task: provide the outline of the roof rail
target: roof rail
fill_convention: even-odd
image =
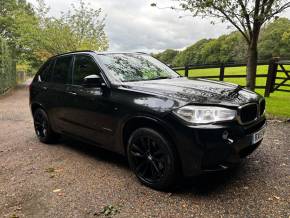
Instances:
[[[74,51],[63,53],[58,54],[51,57],[52,58],[64,55],[72,54],[76,53],[87,52],[96,52],[93,50],[77,50],[79,51]]]
[[[131,53],[140,54],[144,54],[149,55],[148,53],[144,52],[97,52],[93,50],[77,50],[79,51],[74,51],[63,53],[58,54],[51,57],[49,59],[65,55],[77,53],[88,52],[93,52],[99,54],[97,53],[104,54],[108,54],[121,53],[119,54],[126,53]]]
[[[137,52],[135,53],[144,54],[148,54],[150,53],[142,52]]]

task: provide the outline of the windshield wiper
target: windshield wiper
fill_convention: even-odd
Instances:
[[[170,79],[174,78],[174,77],[166,76],[159,76],[159,77],[148,79],[136,79],[132,80],[122,81],[123,82],[130,82],[145,81],[155,80],[164,79]],[[176,77],[176,78],[180,78],[178,77]]]
[[[160,76],[155,78],[149,79],[147,80],[153,80],[166,79],[172,79],[172,77],[168,76]]]

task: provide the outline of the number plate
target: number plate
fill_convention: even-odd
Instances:
[[[263,139],[266,129],[266,126],[265,126],[257,132],[252,135],[252,144],[255,144]]]

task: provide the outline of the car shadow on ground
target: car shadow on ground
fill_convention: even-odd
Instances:
[[[206,196],[210,194],[212,194],[216,192],[222,192],[222,191],[227,189],[227,187],[232,187],[232,184],[237,182],[242,177],[247,175],[241,175],[246,173],[242,165],[232,169],[230,169],[223,171],[206,173],[195,177],[187,178],[186,178],[182,181],[180,183],[176,188],[174,192],[174,193],[179,194],[183,194],[190,193],[198,195]]]
[[[103,149],[94,145],[79,141],[68,137],[62,136],[57,145],[58,146],[62,146],[75,150],[75,151],[86,155],[95,159],[99,161],[108,163],[113,164],[119,167],[124,168],[129,170],[129,165],[128,165],[126,157],[123,156],[117,153],[112,152],[105,149]]]
[[[244,167],[244,163],[232,169],[218,172],[213,172],[200,175],[195,177],[187,178],[182,178],[176,187],[168,191],[174,194],[180,195],[189,193],[197,195],[205,196],[219,192],[226,189],[241,178],[246,177],[247,171]],[[93,145],[89,144],[70,138],[66,137],[62,137],[59,142],[57,146],[63,146],[75,150],[75,151],[86,155],[99,161],[115,165],[118,167],[128,171],[133,174],[130,169],[126,157],[116,153],[97,147]]]

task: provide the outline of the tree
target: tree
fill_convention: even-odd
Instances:
[[[246,41],[248,47],[247,52],[247,88],[254,91],[256,77],[258,53],[257,46],[260,33],[262,26],[268,21],[276,17],[281,12],[290,7],[290,2],[287,0],[220,0],[172,0],[178,3],[179,6],[175,7],[168,7],[172,9],[188,11],[194,16],[209,17],[221,19],[222,22],[228,22],[240,32]],[[157,3],[152,3],[151,6],[157,6]]]
[[[57,54],[69,51],[90,49],[99,51],[108,49],[108,40],[104,30],[105,24],[105,18],[102,14],[101,9],[94,10],[87,4],[80,0],[79,5],[72,5],[72,9],[65,13],[64,12],[60,18],[48,17],[49,8],[45,4],[45,0],[37,0],[38,5],[34,7],[25,0],[7,0],[1,1],[0,10],[0,37],[6,41],[13,50],[14,57],[17,57],[17,63],[23,63],[28,64],[32,67],[38,68],[41,63],[51,56]]]
[[[245,63],[247,52],[247,44],[240,33],[237,30],[229,34],[223,35],[215,39],[204,39],[197,42],[183,50],[178,52],[172,49],[164,50],[166,51],[153,55],[158,59],[174,66],[183,66],[193,64],[208,64],[234,62]],[[290,20],[286,18],[280,18],[264,26],[261,30],[258,46],[259,54],[258,60],[267,60],[276,57],[281,57],[285,59],[290,59]],[[178,54],[172,59],[168,58],[170,53],[175,52]]]
[[[290,43],[289,39],[290,25],[290,21],[286,18],[280,18],[271,23],[268,24],[262,29],[260,38],[258,46],[259,53],[259,57],[264,60],[267,59],[274,57],[278,57],[289,58],[290,54]]]
[[[7,42],[9,46],[12,51],[13,57],[13,62],[16,63],[25,62],[25,60],[30,59],[33,55],[33,50],[32,48],[35,43],[34,37],[37,32],[38,22],[37,18],[33,9],[32,5],[28,3],[24,0],[7,0],[1,2],[0,13],[0,36]]]
[[[96,9],[90,8],[90,4],[85,4],[83,0],[79,0],[79,5],[72,5],[72,9],[65,13],[62,18],[65,23],[70,27],[73,33],[76,38],[77,47],[81,49],[93,49],[99,51],[103,51],[108,49],[108,39],[106,35],[104,30],[105,26],[105,17],[102,16],[102,8]]]
[[[92,9],[89,4],[85,4],[82,0],[79,1],[78,5],[72,4],[72,7],[66,12],[62,12],[62,15],[58,18],[48,16],[51,8],[47,7],[44,0],[37,0],[37,5],[34,7],[39,21],[39,35],[35,37],[35,41],[37,41],[38,47],[35,53],[36,58],[40,63],[44,61],[49,57],[58,54],[71,51],[84,50],[90,50],[103,51],[108,49],[108,39],[104,30],[105,24],[105,18],[102,14],[102,9]]]
[[[32,6],[24,0],[9,0],[1,2],[0,13],[0,34],[4,39],[8,41],[10,45],[18,49],[26,49],[26,39],[29,31],[37,26],[37,22]]]
[[[104,31],[105,23],[105,17],[102,16],[102,9],[97,9],[95,10],[81,0],[79,1],[79,5],[72,5],[72,8],[65,13],[64,12],[60,18],[48,17],[49,8],[45,4],[43,0],[38,0],[38,5],[36,9],[40,22],[40,27],[42,31],[38,38],[40,47],[38,53],[40,59],[45,59],[49,56],[70,51],[83,50],[90,50],[103,51],[108,49],[108,38]]]
[[[203,39],[202,39],[178,54],[175,58],[173,62],[173,65],[176,66],[182,66],[192,64],[201,64],[202,60],[201,59],[201,52],[202,48],[211,40]]]
[[[5,1],[1,1],[0,14],[0,35],[4,38],[11,43],[19,36],[19,33],[16,33],[17,29],[20,28],[19,21],[20,16],[24,14],[32,17],[34,14],[31,4],[25,2],[27,1],[23,0],[18,0],[20,1],[12,0],[7,0]]]
[[[163,52],[155,55],[152,55],[159,60],[167,64],[172,64],[172,63],[174,59],[178,54],[179,52],[175,50],[171,49],[167,49]]]

